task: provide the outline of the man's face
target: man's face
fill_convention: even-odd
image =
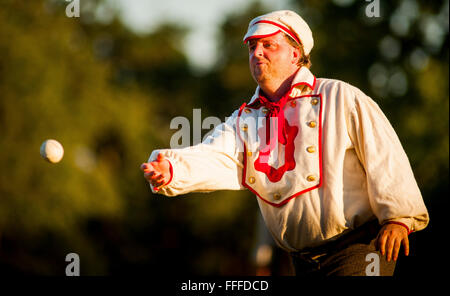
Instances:
[[[282,32],[268,37],[251,39],[248,41],[249,55],[249,62],[251,73],[256,82],[261,85],[268,80],[284,80],[292,74],[298,68],[297,63],[299,50],[290,45]]]

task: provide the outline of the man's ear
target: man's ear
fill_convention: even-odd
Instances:
[[[295,47],[293,48],[292,59],[292,63],[294,64],[298,64],[298,60],[299,61],[301,57],[301,53],[302,54],[300,49]]]

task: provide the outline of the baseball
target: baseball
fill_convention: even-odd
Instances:
[[[44,141],[41,146],[40,149],[40,153],[43,158],[48,161],[52,163],[57,163],[63,158],[64,150],[62,145],[57,141],[52,139],[47,139],[49,140]]]

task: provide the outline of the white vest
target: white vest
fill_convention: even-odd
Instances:
[[[322,141],[321,137],[322,119],[322,99],[320,94],[312,94],[294,98],[287,103],[284,108],[285,118],[289,128],[288,137],[288,143],[284,145],[276,141],[275,148],[270,152],[270,156],[262,155],[261,148],[268,147],[264,144],[266,123],[264,116],[265,108],[253,109],[247,108],[243,105],[240,110],[237,121],[237,129],[244,144],[244,155],[242,184],[264,201],[274,206],[280,206],[303,193],[320,187],[322,183],[322,159],[321,154]],[[262,164],[267,169],[263,171],[255,168],[255,162]]]

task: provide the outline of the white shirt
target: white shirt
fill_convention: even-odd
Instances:
[[[277,144],[268,156],[262,160],[262,140],[258,136],[265,127],[264,108],[252,109],[244,105],[222,124],[201,144],[181,149],[166,149],[153,151],[148,161],[154,161],[160,152],[171,162],[173,177],[170,183],[160,188],[158,193],[171,196],[194,192],[205,192],[217,190],[238,190],[247,188],[255,194],[267,226],[278,245],[287,251],[295,251],[320,245],[376,217],[381,225],[392,220],[402,224],[412,232],[425,228],[430,220],[407,157],[395,132],[389,122],[376,103],[357,88],[338,80],[315,78],[308,68],[302,67],[297,73],[289,93],[289,100],[283,109],[285,118],[290,130],[290,140],[287,145]],[[259,95],[259,86],[249,103],[255,102]]]

